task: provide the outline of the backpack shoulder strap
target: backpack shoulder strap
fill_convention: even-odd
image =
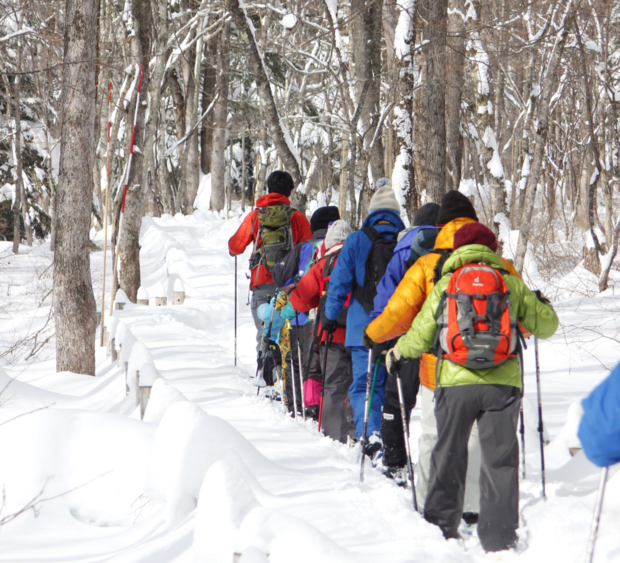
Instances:
[[[368,226],[370,227],[365,227],[361,229],[370,239],[372,243],[373,243],[380,238],[381,238],[381,233],[380,233],[373,227]]]
[[[451,255],[453,251],[450,249],[432,249],[431,253],[439,254],[440,257],[436,264],[432,280],[435,285],[440,278],[441,280],[443,267],[445,263]]]

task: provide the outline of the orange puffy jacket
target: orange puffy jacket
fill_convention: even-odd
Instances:
[[[229,251],[231,255],[239,255],[243,253],[249,244],[254,242],[259,230],[258,217],[259,210],[254,210],[246,216],[243,222],[237,231],[229,240]],[[309,222],[305,215],[300,212],[295,210],[291,220],[291,227],[295,246],[296,245],[311,238],[312,234]],[[274,284],[271,273],[261,264],[257,267],[251,271],[251,287],[264,284]],[[290,201],[286,196],[276,193],[270,193],[259,198],[256,203],[259,208],[277,205],[290,205]]]
[[[417,260],[407,271],[382,313],[368,325],[366,331],[369,337],[375,342],[384,342],[399,337],[408,331],[434,285],[434,270],[442,254],[430,252]],[[457,218],[445,225],[438,234],[433,248],[451,250],[453,246],[454,236],[457,230],[464,225],[475,221],[469,218]],[[431,354],[427,353],[422,355],[420,365],[420,382],[429,389],[435,389],[435,379],[436,357]],[[502,259],[507,271],[513,275],[520,277],[510,262]]]

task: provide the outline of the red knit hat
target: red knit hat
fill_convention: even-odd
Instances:
[[[457,230],[454,236],[453,250],[456,250],[462,246],[473,244],[485,245],[495,252],[497,251],[498,245],[496,235],[487,227],[480,223],[468,223]]]

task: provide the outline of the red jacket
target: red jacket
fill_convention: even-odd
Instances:
[[[230,254],[235,255],[241,255],[249,245],[254,242],[259,228],[257,215],[259,210],[255,210],[248,214],[237,231],[230,239],[228,244]],[[311,238],[312,234],[309,221],[301,212],[295,210],[291,220],[291,225],[294,243],[296,245]],[[290,205],[290,201],[286,196],[275,193],[271,193],[260,197],[257,201],[257,207],[266,207],[274,205]],[[258,267],[258,276],[255,267],[252,271],[251,282],[251,287],[263,284],[274,284],[273,279],[271,274],[261,263]]]
[[[301,312],[306,312],[319,306],[320,296],[321,280],[323,276],[323,268],[326,260],[332,252],[342,248],[342,243],[333,246],[319,261],[317,261],[299,281],[296,288],[290,293],[290,303],[294,310]],[[333,342],[345,344],[346,327],[339,327],[334,331],[333,338]],[[320,341],[324,342],[326,339],[325,333]],[[318,330],[321,331],[320,322],[317,318],[319,326]]]

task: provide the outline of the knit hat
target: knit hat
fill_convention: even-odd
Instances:
[[[329,223],[339,220],[340,216],[338,207],[334,206],[326,206],[316,209],[311,218],[310,223],[311,231],[315,232],[319,230],[328,228]]]
[[[381,209],[397,211],[395,212],[400,213],[400,206],[392,189],[389,185],[384,185],[378,188],[371,199],[369,207],[369,212],[375,211]]]
[[[325,246],[326,250],[330,249],[334,245],[345,241],[346,239],[352,231],[350,224],[344,220],[338,220],[329,226],[325,239]]]
[[[457,230],[454,236],[453,249],[456,251],[459,247],[472,244],[477,244],[484,245],[490,248],[493,252],[497,252],[498,244],[497,239],[494,233],[487,227],[480,223],[468,223]]]
[[[389,179],[385,177],[382,177],[378,179],[376,183],[376,187],[377,189],[387,185],[389,186]]]
[[[465,195],[455,190],[447,192],[442,198],[441,204],[437,218],[436,224],[442,226],[457,218],[464,217],[479,221],[471,201]]]
[[[437,218],[440,207],[438,204],[430,202],[423,205],[418,210],[414,215],[413,222],[413,226],[436,225],[437,221]]]

